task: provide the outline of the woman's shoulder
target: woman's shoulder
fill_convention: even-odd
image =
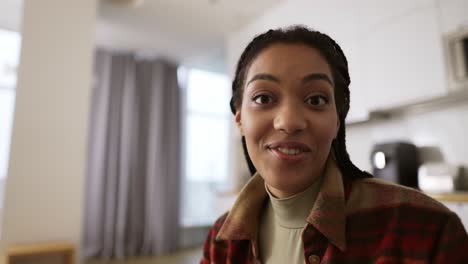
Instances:
[[[225,222],[226,218],[227,218],[228,212],[226,212],[220,216],[216,219],[212,225],[209,230],[208,237],[208,239],[212,241],[216,241],[217,239],[218,234],[221,229],[221,228]]]
[[[214,230],[219,231],[223,225],[227,217],[229,212],[226,212],[224,213],[215,220],[214,224],[213,224],[211,229]]]
[[[401,258],[407,258],[414,261],[414,252],[418,252],[421,263],[461,263],[466,257],[468,246],[468,239],[466,231],[459,217],[438,201],[415,189],[406,187],[375,178],[355,179],[351,185],[351,190],[346,204],[347,232],[347,241],[374,241],[378,241],[377,254],[386,254],[390,252],[397,252]],[[350,242],[349,249],[353,247],[361,249],[360,244],[354,245]]]
[[[366,210],[384,208],[389,208],[404,207],[438,212],[442,214],[450,214],[452,213],[445,205],[416,189],[403,186],[380,179],[376,178],[364,178],[362,179],[357,179],[352,182],[350,193],[347,200],[347,204],[348,212],[356,212]]]

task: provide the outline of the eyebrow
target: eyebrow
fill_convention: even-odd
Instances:
[[[333,82],[332,81],[328,76],[328,75],[321,73],[313,73],[305,76],[302,80],[303,84],[311,81],[322,80],[328,83],[333,86]],[[248,81],[247,85],[248,85],[254,81],[259,80],[263,80],[270,81],[278,83],[280,83],[280,79],[278,78],[273,75],[265,73],[259,73],[261,74],[257,74]]]

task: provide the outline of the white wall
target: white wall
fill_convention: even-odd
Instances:
[[[96,10],[96,0],[25,0],[22,30],[23,39],[18,77],[18,82],[8,178],[7,179],[1,238],[1,256],[6,248],[15,244],[32,243],[62,240],[73,242],[80,245],[83,204],[87,128],[90,91],[91,87],[92,57],[94,45]]]

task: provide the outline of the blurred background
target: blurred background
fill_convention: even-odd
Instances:
[[[347,119],[347,143],[351,158],[359,167],[381,178],[424,191],[454,210],[468,228],[468,145],[466,138],[468,121],[468,0],[352,0],[257,0],[253,1],[197,0],[40,0],[0,0],[0,254],[3,260],[16,248],[28,255],[32,246],[43,246],[42,250],[58,253],[57,244],[70,246],[78,262],[101,263],[198,263],[202,253],[201,246],[211,224],[231,206],[241,188],[250,177],[240,147],[240,139],[228,106],[231,93],[231,80],[237,60],[247,43],[257,34],[272,28],[303,24],[328,34],[339,43],[348,59],[351,78],[351,109]],[[59,263],[58,257],[28,256],[17,263]]]

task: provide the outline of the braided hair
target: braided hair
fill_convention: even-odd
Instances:
[[[350,79],[347,60],[340,46],[329,36],[318,31],[312,30],[304,26],[293,26],[286,28],[272,29],[255,37],[247,46],[241,55],[237,64],[235,75],[232,85],[232,97],[230,103],[231,110],[233,114],[239,109],[242,103],[243,88],[247,72],[252,63],[261,52],[274,44],[300,44],[308,46],[318,50],[328,63],[331,69],[335,85],[334,93],[336,98],[335,102],[339,120],[341,124],[336,139],[333,140],[332,147],[338,166],[344,176],[350,179],[373,177],[366,172],[362,171],[352,163],[346,149],[345,138],[345,119],[348,113],[350,105],[350,93],[349,89]],[[256,172],[256,168],[252,162],[248,153],[245,137],[242,137],[242,146],[249,170],[252,175]]]

